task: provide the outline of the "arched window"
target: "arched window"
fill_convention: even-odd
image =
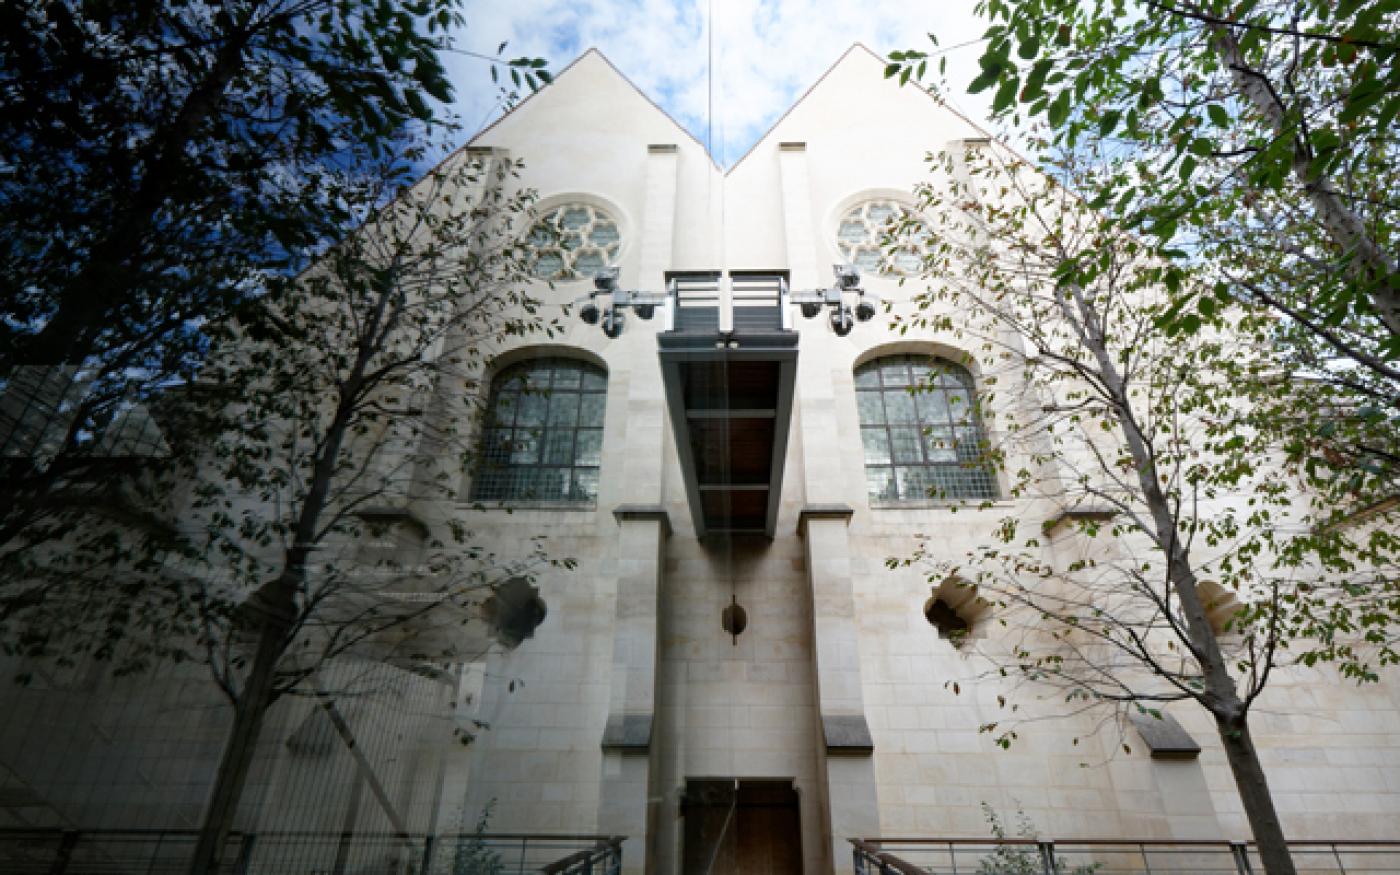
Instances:
[[[885,357],[860,366],[855,373],[859,417],[863,441],[869,498],[873,501],[915,501],[928,498],[985,499],[997,497],[995,480],[983,457],[987,439],[973,407],[974,383],[968,371],[950,362],[926,356],[898,355]]]
[[[479,467],[473,481],[472,500],[593,504],[597,496],[607,378],[603,368],[574,359],[555,357],[530,360],[503,369],[493,381]]]

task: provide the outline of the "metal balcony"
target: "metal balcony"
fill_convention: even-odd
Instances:
[[[790,425],[797,356],[797,333],[791,329],[786,276],[780,272],[677,273],[668,277],[669,304],[666,330],[658,335],[658,345],[670,416],[697,534],[750,534],[774,536]]]

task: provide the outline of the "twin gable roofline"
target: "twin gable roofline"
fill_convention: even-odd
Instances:
[[[726,176],[739,166],[763,144],[792,112],[817,90],[825,79],[850,56],[858,51],[863,52],[883,67],[889,61],[857,40],[831,64],[770,126],[729,169],[721,168],[704,143],[682,125],[668,112],[634,83],[596,47],[590,47],[571,62],[553,78],[555,83],[566,76],[589,55],[595,55],[624,82],[659,112],[683,135],[703,150],[714,168]],[[940,108],[956,116],[981,134],[1021,160],[1026,160],[980,124],[926,91],[918,89]],[[529,104],[537,96],[536,91],[496,119],[472,137],[461,149],[469,148],[509,117]],[[539,90],[552,87],[552,82]]]

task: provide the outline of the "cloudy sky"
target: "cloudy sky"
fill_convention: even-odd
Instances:
[[[761,135],[853,42],[860,41],[881,55],[900,49],[934,50],[926,35],[932,31],[947,54],[949,79],[960,93],[973,77],[983,25],[972,15],[973,0],[936,0],[930,4],[902,0],[466,0],[467,27],[457,40],[459,48],[491,55],[508,40],[507,56],[544,57],[556,73],[589,47],[596,47],[642,90],[703,141],[712,141],[715,158],[726,166],[733,164]],[[466,125],[474,130],[500,112],[485,61],[458,55],[451,60],[460,113]],[[949,102],[976,120],[986,116],[986,100],[963,94]]]

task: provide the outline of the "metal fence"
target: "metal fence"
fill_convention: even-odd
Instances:
[[[1089,875],[1253,875],[1264,871],[1253,842],[1220,840],[1097,840],[1043,841],[1031,839],[1008,839],[994,842],[983,839],[870,839],[852,839],[854,870],[858,875]],[[1335,841],[1294,841],[1288,844],[1299,875],[1383,875],[1400,872],[1400,841]]]
[[[616,875],[621,872],[623,837],[584,835],[508,834],[341,834],[317,832],[233,833],[225,849],[223,870],[230,875],[451,875]],[[193,830],[10,830],[0,830],[0,871],[7,875],[175,875],[188,870],[197,835]]]

